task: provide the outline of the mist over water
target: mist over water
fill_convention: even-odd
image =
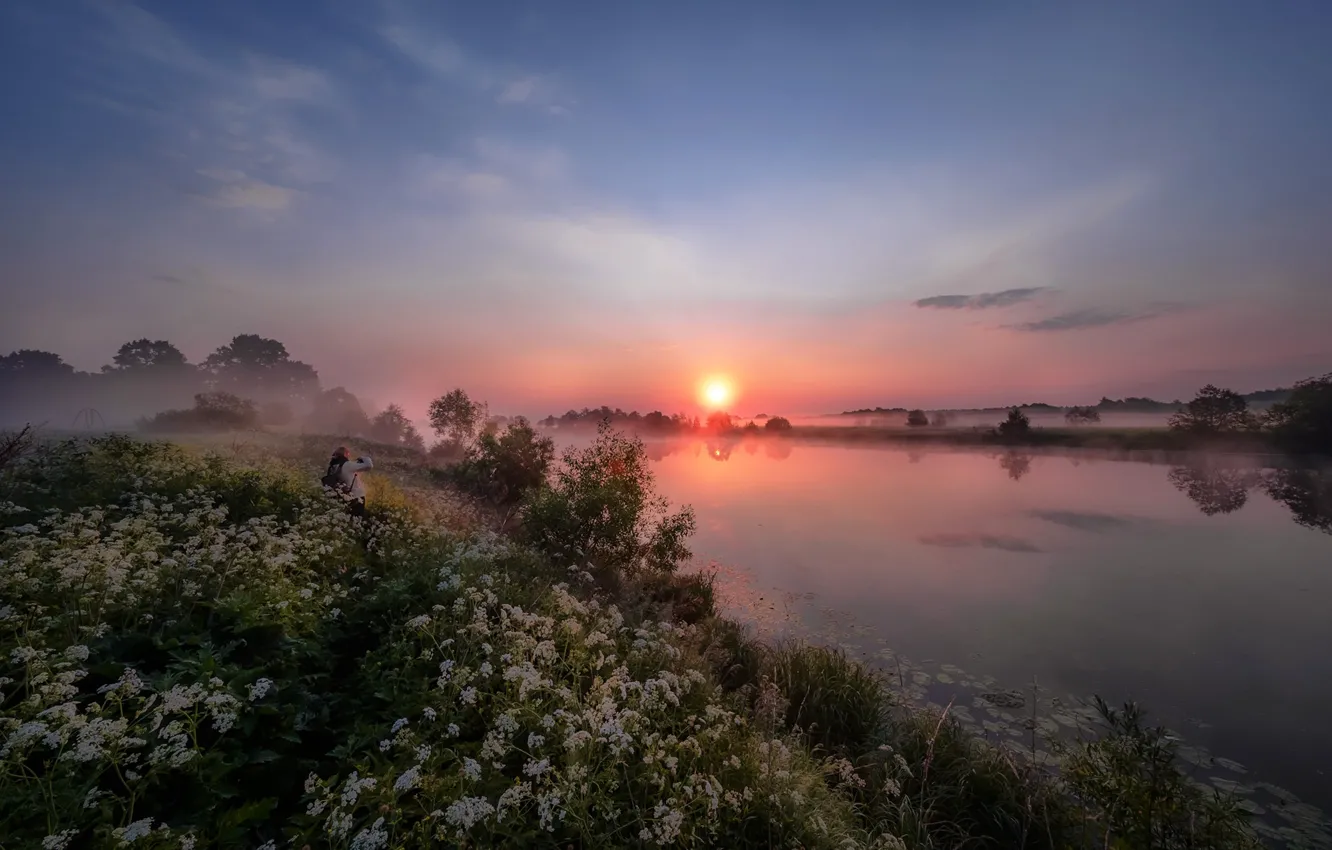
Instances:
[[[790,605],[809,630],[863,643],[880,641],[908,658],[951,663],[1019,690],[1034,680],[1053,693],[1141,701],[1158,721],[1184,731],[1188,742],[1247,765],[1254,778],[1282,786],[1325,808],[1331,801],[1332,728],[1325,720],[1332,701],[1332,625],[1325,602],[1332,597],[1332,504],[1328,470],[1277,469],[1250,458],[1197,457],[1184,464],[1131,462],[1089,452],[963,451],[822,445],[762,440],[647,442],[660,490],[674,502],[693,504],[699,518],[694,559],[743,578],[755,616]]]

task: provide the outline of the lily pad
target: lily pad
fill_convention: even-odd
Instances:
[[[941,672],[936,675],[935,678],[938,682],[945,684],[952,684],[956,681],[950,674]]]
[[[991,690],[983,693],[979,697],[994,705],[1003,708],[1022,708],[1025,704],[1025,699],[1021,692],[1010,690]]]

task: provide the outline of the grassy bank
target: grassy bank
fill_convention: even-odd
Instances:
[[[1001,435],[990,429],[876,427],[870,426],[795,426],[788,431],[775,435],[763,435],[759,438],[852,443],[885,443],[974,446],[1093,449],[1117,451],[1205,452],[1257,454],[1277,451],[1264,434],[1233,434],[1213,438],[1166,428],[1034,427],[1025,433],[1016,435]]]
[[[1256,841],[1233,802],[1191,785],[1177,769],[1170,740],[1134,713],[1104,710],[1104,735],[1064,747],[1062,773],[969,735],[948,715],[909,708],[876,674],[832,650],[800,645],[764,646],[715,613],[707,583],[675,573],[663,559],[688,553],[650,540],[650,558],[602,544],[613,529],[558,512],[577,501],[639,498],[624,478],[644,468],[641,446],[617,442],[612,463],[554,481],[534,497],[546,525],[563,533],[539,539],[501,537],[408,456],[377,461],[367,522],[349,522],[340,503],[315,489],[306,459],[324,444],[232,444],[218,454],[114,437],[47,445],[0,474],[0,847],[648,847],[1252,847]]]

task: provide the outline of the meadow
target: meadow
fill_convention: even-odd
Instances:
[[[673,846],[852,848],[1072,847],[1245,848],[1260,844],[1239,799],[1187,777],[1174,739],[1133,705],[1085,707],[1099,731],[1076,739],[1008,744],[984,742],[942,709],[915,706],[896,684],[834,648],[758,642],[740,623],[720,617],[709,579],[684,570],[693,516],[657,498],[642,444],[604,427],[593,445],[573,449],[521,492],[487,490],[405,448],[377,447],[368,518],[355,521],[315,482],[330,440],[287,438],[193,446],[115,436],[41,443],[0,473],[0,847],[628,847]]]

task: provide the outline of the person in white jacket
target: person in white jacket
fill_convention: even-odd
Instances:
[[[348,500],[350,511],[353,517],[361,517],[365,515],[367,490],[363,478],[359,473],[373,468],[373,460],[367,456],[359,456],[355,460],[351,459],[349,449],[345,446],[339,446],[330,459],[329,467],[323,480],[326,486],[331,486]]]

